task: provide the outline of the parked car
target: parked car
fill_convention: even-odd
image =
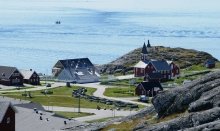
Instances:
[[[115,103],[114,101],[114,105],[118,107],[126,107],[126,103],[120,101],[116,101]]]
[[[129,108],[138,108],[140,107],[136,104],[134,104]]]
[[[141,95],[139,99],[139,101],[144,102],[148,102],[149,100],[149,98],[147,96],[143,95]]]
[[[106,100],[106,103],[104,104],[111,105],[113,104],[113,101],[110,100]]]
[[[102,100],[101,98],[99,102],[102,103],[106,103],[107,99],[103,98]]]

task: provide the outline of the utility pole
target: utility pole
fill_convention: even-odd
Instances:
[[[79,93],[78,105],[78,113],[80,113],[80,95]]]

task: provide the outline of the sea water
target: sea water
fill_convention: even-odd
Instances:
[[[115,0],[6,0],[0,0],[0,65],[15,66],[21,69],[33,69],[39,72],[50,74],[52,66],[60,59],[69,59],[87,57],[95,64],[105,64],[136,48],[140,47],[149,39],[152,45],[156,45],[194,49],[208,52],[220,60],[220,13],[220,9],[216,6],[220,3],[216,0],[204,0],[203,3],[197,0],[193,4],[190,0],[182,1],[169,0],[165,3],[161,0],[156,0],[154,3],[149,0],[123,0],[119,1]],[[60,24],[56,24],[56,21],[60,21]]]

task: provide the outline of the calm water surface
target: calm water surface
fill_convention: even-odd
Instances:
[[[128,52],[134,49],[142,46],[144,41],[151,40],[152,45],[160,45],[174,47],[190,48],[208,52],[220,60],[220,13],[220,9],[206,10],[171,9],[167,9],[145,8],[148,3],[141,0],[135,3],[144,2],[136,5],[141,8],[132,7],[134,0],[129,0],[127,9],[120,1],[118,6],[110,5],[107,0],[106,3],[99,0],[88,1],[66,0],[62,1],[56,0],[41,1],[33,0],[0,0],[0,65],[7,65],[27,69],[31,68],[41,72],[50,74],[52,67],[58,59],[62,59],[84,57],[88,57],[96,64],[102,64],[107,63]],[[54,22],[58,20],[62,23],[58,25]]]

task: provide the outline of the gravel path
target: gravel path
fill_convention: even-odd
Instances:
[[[131,100],[134,98],[121,98],[123,97],[118,98],[114,97],[110,97],[104,96],[105,89],[110,87],[105,85],[100,85],[100,83],[88,83],[86,84],[76,84],[76,85],[84,87],[89,87],[98,89],[94,92],[94,94],[92,95],[99,97],[108,99],[120,101],[127,102],[135,104],[138,104],[146,106],[150,106],[150,104],[146,103],[139,102],[133,101]]]
[[[128,116],[128,115],[136,113],[138,111],[126,111],[108,110],[100,109],[102,110],[92,109],[84,108],[80,108],[80,112],[94,113],[95,115],[88,116],[76,118],[74,118],[74,120],[81,121],[88,121],[100,119],[105,118],[117,116]],[[54,111],[71,112],[78,112],[78,108],[65,107],[49,106],[50,107],[46,106],[43,106],[44,108],[48,110],[49,108],[49,111]]]

